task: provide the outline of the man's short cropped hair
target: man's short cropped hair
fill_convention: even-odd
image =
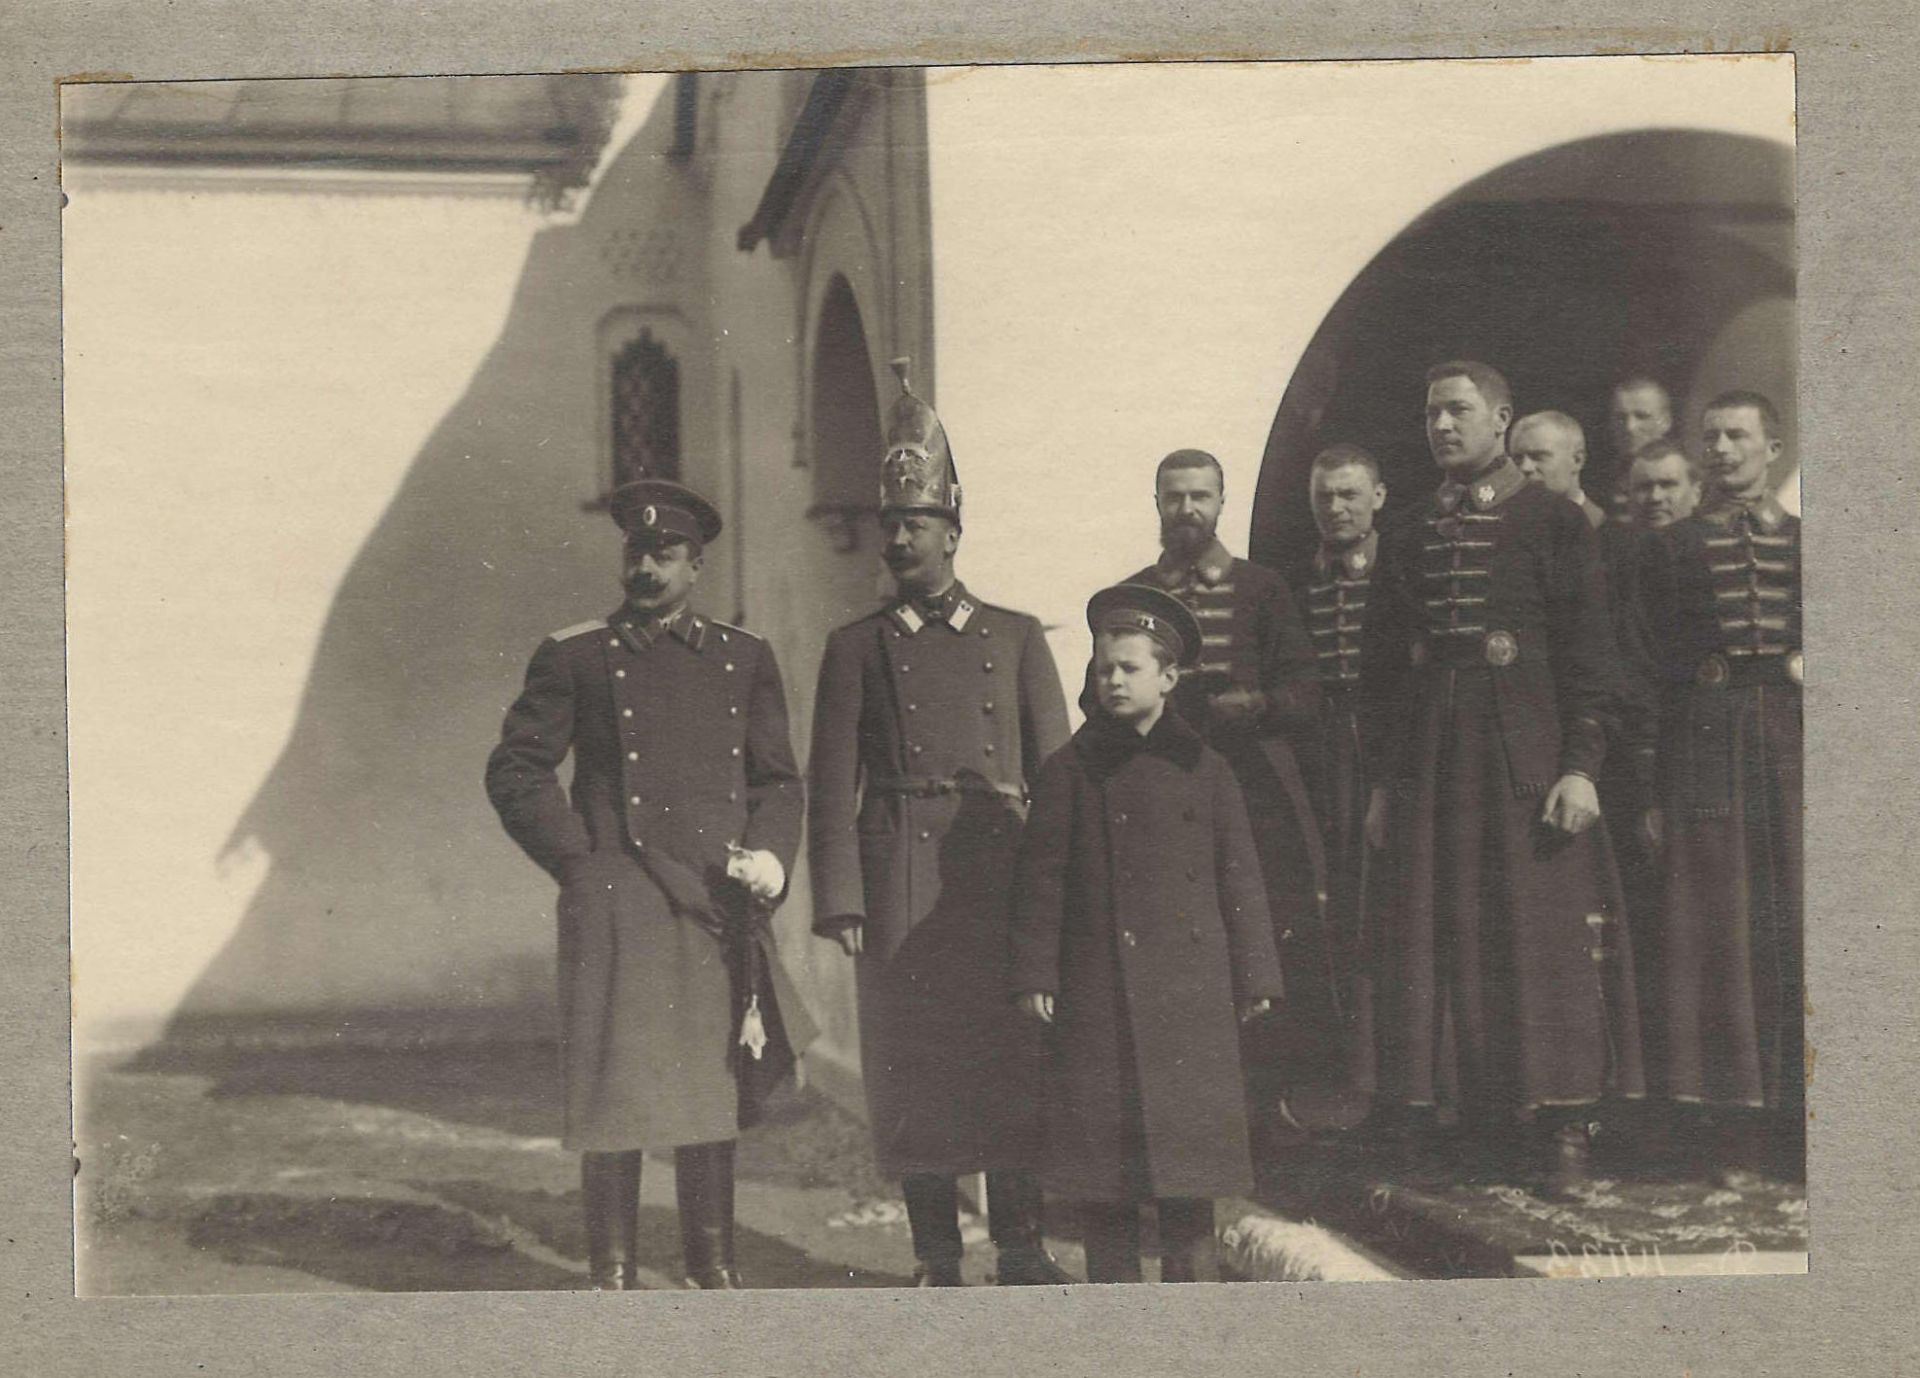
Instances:
[[[1156,471],[1155,484],[1157,490],[1162,478],[1169,472],[1197,468],[1212,468],[1222,492],[1224,492],[1224,471],[1219,461],[1211,453],[1197,449],[1179,449],[1168,454],[1160,461]]]
[[[1436,364],[1426,372],[1425,381],[1429,385],[1454,377],[1465,377],[1470,380],[1490,407],[1512,406],[1512,392],[1508,381],[1499,371],[1484,363],[1475,360],[1455,359]]]
[[[1543,410],[1521,417],[1512,424],[1511,431],[1517,431],[1524,425],[1535,423],[1548,423],[1558,428],[1562,434],[1570,437],[1576,449],[1584,454],[1586,443],[1584,428],[1573,416],[1558,410]]]
[[[1748,408],[1755,410],[1760,420],[1764,436],[1769,440],[1779,439],[1780,422],[1777,410],[1769,398],[1755,390],[1735,389],[1717,394],[1702,411],[1709,411]]]
[[[1329,472],[1352,465],[1360,467],[1367,473],[1371,482],[1377,485],[1382,481],[1380,465],[1372,454],[1358,445],[1343,442],[1328,447],[1315,456],[1311,466],[1311,473]]]
[[[1698,462],[1680,444],[1669,439],[1662,439],[1651,443],[1634,455],[1631,465],[1673,458],[1679,458],[1683,463],[1690,482],[1698,486],[1704,478]]]
[[[1667,406],[1671,411],[1672,397],[1670,390],[1657,379],[1646,373],[1633,373],[1624,378],[1613,386],[1611,391],[1615,395],[1639,389],[1651,389],[1658,392],[1667,401]]]

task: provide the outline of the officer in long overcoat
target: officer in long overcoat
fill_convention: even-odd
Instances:
[[[709,502],[677,484],[641,480],[615,492],[612,514],[626,533],[626,603],[610,615],[555,632],[538,647],[487,766],[485,787],[509,835],[561,885],[558,904],[560,1034],[567,1146],[580,1150],[592,1281],[602,1289],[637,1287],[636,1219],[641,1150],[673,1148],[688,1285],[724,1289],[740,1286],[733,1255],[734,1139],[815,1032],[771,945],[767,916],[784,893],[803,827],[803,785],[792,752],[781,675],[768,644],[747,631],[691,611],[686,602],[722,520]],[[557,773],[570,752],[575,768],[570,795]]]
[[[1088,614],[1096,639],[1096,680],[1117,677],[1124,704],[1096,707],[1078,733],[1042,768],[1019,858],[1008,984],[1030,1012],[1051,1025],[1045,1187],[1082,1204],[1090,1282],[1138,1281],[1138,1206],[1149,1199],[1158,1205],[1163,1281],[1204,1281],[1210,1271],[1213,1198],[1250,1192],[1253,1183],[1238,1024],[1284,994],[1261,868],[1240,787],[1230,767],[1164,699],[1148,702],[1152,690],[1199,660],[1200,624],[1182,604],[1155,586],[1120,585],[1095,595]]]
[[[1377,1003],[1381,1094],[1394,1105],[1429,1108],[1454,1087],[1463,1119],[1497,1158],[1523,1142],[1523,1120],[1534,1130],[1535,1169],[1563,1187],[1586,1171],[1585,1107],[1608,1094],[1642,1093],[1637,1010],[1620,888],[1594,784],[1623,696],[1596,535],[1578,507],[1527,481],[1503,450],[1512,398],[1504,377],[1483,363],[1454,360],[1428,372],[1426,432],[1445,479],[1432,499],[1384,537],[1370,595],[1361,666],[1368,741],[1375,763],[1367,829],[1376,844],[1392,844],[1393,896],[1381,912]]]
[[[1039,1032],[1010,1017],[1004,979],[1010,878],[1030,780],[1068,732],[1058,674],[1036,618],[978,600],[956,579],[952,563],[961,537],[960,492],[945,431],[934,412],[907,388],[905,361],[898,362],[903,393],[892,414],[881,489],[884,554],[899,591],[889,606],[831,633],[820,672],[811,750],[810,852],[816,931],[857,957],[863,1076],[880,1170],[902,1180],[921,1285],[958,1285],[962,1255],[955,1177],[984,1170],[999,1282],[1018,1284],[1064,1280],[1042,1248],[1039,1188],[1031,1171],[1040,1152]]]
[[[1803,767],[1800,522],[1774,499],[1767,473],[1782,447],[1778,414],[1764,395],[1742,391],[1721,395],[1703,411],[1703,451],[1711,492],[1694,515],[1660,530],[1645,583],[1662,683],[1659,790],[1648,820],[1666,878],[1658,961],[1664,1092],[1679,1102],[1713,1108],[1717,1142],[1700,1143],[1718,1168],[1770,1167],[1790,1176],[1804,1173],[1804,992],[1802,817]]]

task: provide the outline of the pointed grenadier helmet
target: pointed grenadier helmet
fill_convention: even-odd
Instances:
[[[889,416],[886,457],[883,462],[880,503],[882,511],[933,511],[960,521],[962,494],[946,432],[933,408],[913,393],[909,378],[910,359],[894,359],[891,364],[902,388]]]

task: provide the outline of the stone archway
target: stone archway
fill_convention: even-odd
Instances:
[[[1415,499],[1435,482],[1421,422],[1422,376],[1432,362],[1462,356],[1484,359],[1509,374],[1520,411],[1559,408],[1580,419],[1589,431],[1597,489],[1611,479],[1603,416],[1611,384],[1629,373],[1650,372],[1673,392],[1682,440],[1708,395],[1736,384],[1765,390],[1782,406],[1792,452],[1794,355],[1793,150],[1773,141],[1690,130],[1644,130],[1565,144],[1516,161],[1468,184],[1421,216],[1382,250],[1336,302],[1305,351],[1279,406],[1265,452],[1253,519],[1251,550],[1260,561],[1287,568],[1317,540],[1306,501],[1306,474],[1315,452],[1339,440],[1364,444],[1381,459],[1394,508]]]
[[[884,450],[872,359],[859,306],[846,276],[834,272],[823,297],[815,333],[810,379],[808,452],[813,472],[813,501],[807,513],[827,535],[837,553],[850,555],[874,551],[874,513],[880,457]]]

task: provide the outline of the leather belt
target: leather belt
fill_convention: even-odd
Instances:
[[[1802,686],[1804,674],[1804,657],[1799,649],[1781,649],[1746,655],[1731,656],[1712,653],[1695,666],[1694,684],[1706,688],[1740,688],[1767,685]]]
[[[930,798],[969,794],[998,795],[1024,804],[1027,799],[1026,788],[988,780],[983,777],[958,778],[950,777],[892,777],[870,780],[866,787],[874,792],[912,797]]]
[[[1414,667],[1461,669],[1468,668],[1503,668],[1514,664],[1542,660],[1545,656],[1545,645],[1538,635],[1501,629],[1452,634],[1429,632],[1412,643],[1409,654]]]

